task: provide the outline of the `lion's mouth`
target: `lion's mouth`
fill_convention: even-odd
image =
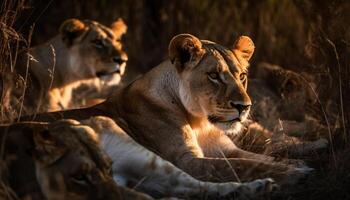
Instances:
[[[109,76],[115,74],[120,74],[120,70],[118,68],[117,70],[111,71],[101,71],[96,73],[96,76],[100,78],[104,76]]]
[[[121,67],[118,63],[117,65],[113,64],[114,65],[109,65],[105,66],[105,69],[103,70],[99,70],[101,71],[96,72],[96,76],[99,78],[105,77],[107,76],[111,76],[115,74],[117,74],[121,75]]]
[[[233,116],[228,117],[224,117],[220,116],[210,115],[209,117],[208,115],[208,120],[212,123],[228,123],[241,122],[241,119],[238,117],[231,117]]]

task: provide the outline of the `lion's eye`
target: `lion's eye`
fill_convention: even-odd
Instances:
[[[72,177],[73,182],[75,182],[77,184],[81,185],[85,185],[89,184],[89,177],[88,179],[87,175],[80,173]]]
[[[208,74],[209,78],[213,80],[218,80],[219,78],[219,74],[216,72],[212,72]]]
[[[245,73],[241,73],[240,75],[240,79],[241,81],[245,81],[247,76],[247,74]]]
[[[103,48],[104,46],[104,41],[100,39],[96,39],[92,41],[93,45],[97,48]]]

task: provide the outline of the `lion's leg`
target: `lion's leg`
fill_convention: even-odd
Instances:
[[[235,181],[239,180],[241,181],[245,181],[269,177],[277,181],[278,184],[285,185],[294,184],[302,178],[303,178],[310,173],[311,169],[306,167],[304,168],[299,168],[294,166],[276,162],[266,162],[249,159],[239,158],[193,158],[188,157],[187,159],[178,162],[179,167],[191,175],[198,179],[208,181],[218,182]]]
[[[232,182],[226,183],[219,183],[203,182],[196,179],[191,176],[137,143],[126,134],[109,119],[104,117],[96,117],[82,122],[89,125],[97,131],[100,135],[100,141],[101,145],[113,161],[113,175],[116,182],[123,185],[132,184],[136,189],[158,196],[193,197],[202,197],[217,198],[228,196],[256,197],[261,194],[271,191],[273,184],[272,179],[265,179],[255,180],[251,182],[243,183]]]
[[[251,158],[255,158],[249,156],[249,153],[250,152],[278,157],[279,160],[287,156],[290,158],[297,158],[300,156],[310,155],[316,152],[323,150],[327,148],[328,144],[327,140],[322,138],[314,141],[305,141],[297,137],[289,136],[291,129],[296,131],[300,129],[292,129],[298,126],[294,123],[290,123],[289,121],[283,121],[283,129],[272,132],[266,129],[262,126],[255,122],[248,125],[246,130],[240,134],[234,137],[228,136],[237,146],[246,151],[249,151],[248,153],[242,152],[238,153]]]
[[[199,181],[183,171],[153,153],[153,158],[147,159],[147,162],[137,162],[137,166],[145,166],[141,172],[139,169],[139,176],[144,178],[139,180],[136,189],[158,196],[170,195],[171,196],[187,198],[188,197],[198,197],[196,198],[206,197],[210,199],[214,198],[231,197],[238,196],[255,198],[261,194],[265,194],[271,191],[274,184],[273,180],[268,178],[255,180],[248,182],[240,183],[236,182],[216,183]],[[139,155],[143,155],[144,149],[140,152],[134,152]],[[135,165],[135,162],[130,162],[130,165]]]
[[[198,138],[199,144],[203,152],[205,157],[222,158],[243,158],[266,162],[275,161],[275,158],[265,155],[251,152],[240,149],[238,145],[237,147],[236,145],[237,144],[221,131],[216,131],[218,132],[211,132],[208,134],[202,134],[205,136],[198,136]]]
[[[262,162],[277,162],[281,164],[292,165],[295,167],[312,170],[306,166],[304,162],[300,160],[286,159],[279,157],[273,157],[268,154],[256,153],[240,149],[240,148],[236,146],[234,142],[226,135],[220,132],[212,132],[205,135],[206,140],[203,141],[203,138],[199,137],[200,145],[205,156],[205,157],[222,158],[236,158],[249,159]],[[265,147],[271,147],[265,144],[264,148],[265,153],[268,149]],[[255,144],[259,140],[252,140],[252,143]],[[251,143],[249,146],[250,148],[255,147]],[[247,138],[254,138],[248,135]],[[259,148],[261,148],[260,145],[259,143]]]
[[[175,129],[167,132],[163,132],[162,138],[172,137],[172,140],[168,140],[164,139],[158,148],[163,150],[161,156],[169,160],[178,167],[196,178],[200,180],[207,181],[219,182],[236,181],[240,180],[245,181],[263,178],[272,178],[281,183],[293,182],[303,177],[305,173],[309,172],[310,168],[302,169],[296,168],[295,166],[261,159],[262,160],[242,158],[226,158],[213,154],[211,159],[203,147],[203,141],[197,140],[198,136],[188,128],[189,129],[182,128],[182,135],[178,134],[178,130]],[[225,155],[230,152],[225,149],[223,149]],[[212,146],[213,141],[208,142],[208,146]],[[176,149],[170,148],[168,147],[176,147]],[[226,141],[219,141],[220,142],[226,143]]]
[[[199,148],[203,153],[205,155],[201,157],[196,154],[196,148],[192,144],[191,148],[181,147],[176,148],[179,152],[182,148],[183,153],[178,153],[181,155],[187,155],[179,157],[174,163],[181,168],[193,176],[201,180],[206,180],[218,182],[227,181],[234,181],[241,180],[245,181],[260,178],[271,177],[281,183],[292,183],[302,177],[312,169],[305,166],[298,168],[296,166],[286,163],[276,162],[275,158],[265,155],[245,151],[239,148],[225,135],[219,132],[211,132],[210,134],[206,134],[204,138],[198,137]],[[186,136],[187,139],[192,137]],[[193,142],[186,142],[188,143],[193,144]]]

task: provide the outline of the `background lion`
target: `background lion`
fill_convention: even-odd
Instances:
[[[32,114],[40,112],[61,110],[68,108],[72,100],[72,90],[76,84],[80,81],[97,77],[99,78],[82,84],[89,85],[90,92],[93,90],[101,91],[103,86],[111,86],[115,85],[120,81],[120,77],[124,72],[127,59],[126,53],[122,50],[121,37],[126,32],[126,27],[122,20],[120,19],[113,23],[110,29],[94,21],[73,19],[69,19],[62,23],[60,30],[60,34],[44,44],[31,48],[19,55],[19,59],[12,75],[12,82],[5,82],[4,87],[10,87],[12,97],[7,96],[13,109],[8,108],[9,116],[14,118],[24,114]],[[78,93],[73,96],[81,99],[84,94],[84,89],[81,89]],[[99,96],[94,92],[95,97],[107,97],[106,93]],[[76,100],[73,106],[78,107],[80,101]],[[84,95],[88,99],[93,97]],[[4,74],[1,76],[9,76],[9,74]]]
[[[284,69],[278,66],[265,63],[260,63],[252,69],[253,72],[250,77],[248,87],[248,93],[252,96],[253,104],[251,114],[251,121],[246,124],[247,132],[233,139],[251,151],[282,156],[288,155],[290,157],[311,155],[326,149],[329,137],[327,128],[321,124],[312,111],[307,109],[317,102],[317,96],[314,84],[306,74],[299,74],[290,70]],[[310,140],[313,142],[305,142]]]

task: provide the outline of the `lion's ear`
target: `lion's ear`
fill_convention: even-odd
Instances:
[[[72,45],[75,39],[76,39],[84,33],[88,28],[83,22],[77,19],[68,19],[62,23],[59,29],[61,36],[63,41],[68,47]]]
[[[246,61],[248,62],[252,56],[254,52],[255,47],[253,42],[250,37],[246,36],[240,36],[236,41],[233,48],[234,53],[240,58],[242,58]]]
[[[127,32],[127,26],[124,22],[122,18],[118,18],[116,21],[111,24],[111,29],[117,38],[119,38],[124,34]]]
[[[180,34],[172,38],[169,45],[169,57],[171,61],[176,67],[179,72],[181,72],[188,63],[194,62],[199,61],[205,51],[202,48],[202,44],[200,40],[194,36],[189,34]]]
[[[34,148],[32,152],[34,159],[41,163],[45,165],[47,165],[51,164],[56,161],[60,158],[62,157],[66,150],[57,140],[53,135],[51,135],[50,131],[46,128],[41,127],[39,128],[35,127],[37,128],[33,128],[33,134]]]

